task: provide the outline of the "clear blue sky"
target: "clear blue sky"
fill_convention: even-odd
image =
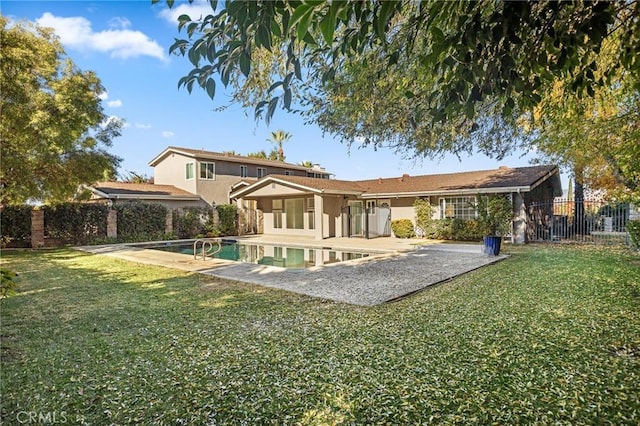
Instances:
[[[180,4],[169,10],[164,3],[151,6],[151,0],[123,1],[21,1],[3,0],[1,14],[13,20],[28,20],[56,29],[68,55],[79,68],[96,72],[108,92],[103,105],[107,114],[124,118],[127,124],[122,136],[114,140],[111,152],[123,158],[120,173],[131,171],[152,175],[148,162],[169,145],[216,151],[234,150],[240,154],[262,150],[269,151],[272,147],[266,140],[272,131],[282,129],[292,134],[292,140],[284,146],[287,162],[299,163],[308,160],[319,163],[339,179],[363,179],[397,176],[406,173],[413,175],[489,169],[504,165],[515,167],[528,165],[531,157],[517,153],[499,162],[480,154],[459,159],[451,155],[439,161],[421,160],[408,160],[390,150],[348,147],[329,135],[324,136],[318,127],[304,124],[302,117],[279,110],[268,127],[263,121],[256,122],[251,111],[246,111],[238,106],[232,106],[222,113],[213,110],[230,99],[219,87],[215,103],[198,87],[191,93],[177,87],[177,81],[191,70],[187,57],[169,56],[168,49],[178,34],[176,18],[184,12],[193,17],[212,11],[207,4],[195,5]]]

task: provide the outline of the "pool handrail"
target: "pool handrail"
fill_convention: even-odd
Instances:
[[[198,255],[197,248],[198,244],[201,243],[201,250],[202,260],[206,260],[207,253],[212,256],[220,252],[222,248],[221,245],[221,238],[207,238],[205,239],[198,239],[194,241],[193,248],[194,260],[197,260]],[[213,249],[215,242],[218,246],[214,252],[210,253],[209,251]]]

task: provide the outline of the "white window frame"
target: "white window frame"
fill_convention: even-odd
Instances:
[[[200,162],[199,175],[200,179],[203,180],[214,180],[216,179],[215,168],[215,163],[213,162]],[[212,166],[210,171],[208,166]]]
[[[282,229],[283,227],[283,200],[279,199],[273,199],[272,201],[273,229]]]
[[[261,178],[266,176],[266,168],[260,167],[258,167],[257,170],[257,178]]]
[[[286,170],[285,173],[285,175],[289,176],[293,176],[294,174],[294,172],[289,170]]]
[[[375,200],[366,200],[365,208],[366,208],[367,213],[371,214],[375,214],[377,205],[377,201]]]
[[[185,164],[185,179],[187,180],[191,180],[195,178],[195,166],[193,162],[189,162]]]
[[[450,197],[440,197],[439,201],[440,211],[440,219],[453,219],[472,220],[477,218],[477,209],[472,205],[475,205],[477,201],[475,196],[454,196]]]
[[[307,198],[307,203],[306,207],[307,215],[308,229],[312,230],[315,229],[315,201],[313,197],[309,197],[311,198]]]
[[[248,177],[248,166],[244,165],[241,165],[240,168],[240,177]]]

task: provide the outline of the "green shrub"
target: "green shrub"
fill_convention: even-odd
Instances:
[[[478,241],[482,240],[483,235],[478,221],[474,220],[450,219],[445,219],[431,220],[428,224],[428,226],[422,228],[424,232],[424,238],[430,239],[464,241]]]
[[[17,285],[13,279],[18,275],[14,271],[4,268],[0,268],[0,299],[3,299],[14,294],[17,287]]]
[[[0,233],[2,237],[3,246],[19,247],[24,246],[29,246],[31,238],[31,213],[34,207],[27,205],[18,205],[14,206],[5,206],[0,213]]]
[[[399,219],[391,221],[391,228],[395,236],[399,238],[410,238],[414,236],[414,227],[412,221],[408,219]]]
[[[478,215],[479,228],[483,236],[502,236],[508,233],[511,229],[511,223],[513,216],[513,208],[509,196],[502,194],[484,195],[478,194],[476,207]]]
[[[428,199],[417,198],[413,204],[416,216],[416,226],[421,228],[425,234],[432,226],[434,221],[432,218],[432,207]]]
[[[173,229],[178,238],[194,238],[199,235],[208,234],[214,229],[214,210],[209,207],[188,207],[173,211]]]
[[[166,221],[167,208],[160,204],[146,203],[135,201],[123,204],[116,204],[115,208],[117,211],[117,225],[118,241],[123,242],[132,242],[157,240],[164,237]]]
[[[237,208],[235,204],[221,204],[216,206],[216,209],[218,213],[218,229],[221,235],[237,235]]]
[[[640,220],[629,220],[626,225],[626,228],[629,234],[632,245],[637,248],[640,248]]]
[[[106,227],[108,211],[108,207],[100,204],[74,203],[61,203],[56,205],[43,206],[45,234],[46,237],[59,240],[59,244],[87,244],[97,239],[102,239],[106,237]]]

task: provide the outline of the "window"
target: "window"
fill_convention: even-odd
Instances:
[[[193,179],[194,177],[194,163],[186,163],[186,169],[185,173],[186,179]]]
[[[273,227],[277,229],[281,229],[282,227],[282,204],[283,204],[282,200],[272,200],[273,225]]]
[[[262,178],[262,177],[266,176],[266,168],[257,167],[257,176],[258,178]]]
[[[293,176],[294,174],[294,172],[292,171],[287,170],[286,172],[285,170],[285,175],[289,176]]]
[[[448,197],[446,198],[440,198],[440,215],[441,219],[450,218],[454,218],[466,220],[476,219],[476,212],[475,205],[476,201],[475,197]]]
[[[215,163],[200,162],[200,179],[213,180],[215,180]]]
[[[304,222],[303,218],[304,210],[304,198],[296,198],[294,199],[286,199],[285,202],[286,224],[287,229],[304,229]]]
[[[366,203],[366,207],[367,213],[371,214],[375,214],[376,202],[376,200],[367,200]]]
[[[240,168],[240,176],[243,177],[243,178],[248,176],[248,167],[244,165],[241,165]]]
[[[314,202],[314,198],[308,198],[307,201],[307,209],[308,225],[308,229],[315,229],[315,213]]]

